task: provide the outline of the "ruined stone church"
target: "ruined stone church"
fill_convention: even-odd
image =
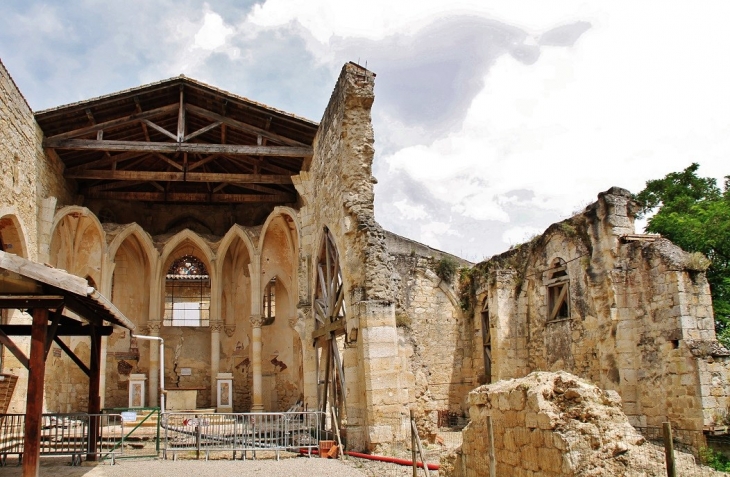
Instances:
[[[287,410],[298,403],[310,409],[332,409],[347,424],[351,448],[371,448],[392,438],[388,419],[414,408],[435,422],[445,413],[465,415],[468,392],[483,383],[524,376],[535,370],[566,370],[620,394],[624,411],[636,425],[655,425],[669,418],[685,429],[707,429],[725,420],[729,404],[728,351],[716,343],[708,285],[698,260],[660,237],[635,234],[633,223],[636,207],[627,191],[613,187],[579,215],[551,227],[534,240],[476,265],[383,230],[374,218],[372,165],[375,144],[371,122],[375,74],[351,62],[344,66],[319,124],[183,76],[43,111],[32,111],[2,64],[0,68],[0,245],[2,250],[83,277],[134,323],[136,330],[116,329],[102,341],[102,407],[158,406],[166,396],[169,409],[208,408],[231,412]],[[82,410],[88,397],[88,380],[73,362],[89,358],[88,338],[72,337],[50,347],[43,407],[52,413]],[[23,412],[28,371],[9,348],[2,326],[30,322],[27,312],[4,310],[0,321],[1,373],[18,377],[17,389],[5,404],[8,412]],[[137,336],[163,338],[165,349]],[[16,338],[17,349],[28,347],[27,339]]]

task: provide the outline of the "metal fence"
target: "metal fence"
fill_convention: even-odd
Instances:
[[[67,414],[43,414],[41,422],[40,451],[40,456],[71,456],[71,465],[78,465],[84,455],[92,459],[100,458],[113,460],[122,450],[114,445],[123,437],[123,423],[119,414],[91,415],[83,413],[69,413]],[[5,414],[0,416],[0,466],[6,465],[8,456],[16,455],[20,463],[24,450],[25,414]],[[90,433],[91,426],[98,426],[96,433]],[[91,440],[90,435],[96,436]]]
[[[103,410],[104,415],[121,415],[123,434],[115,445],[116,458],[131,458],[158,457],[160,449],[160,407],[146,407],[142,408],[108,408]]]
[[[246,459],[249,453],[255,459],[257,451],[273,451],[278,461],[281,451],[301,452],[300,450],[311,453],[312,449],[318,448],[321,437],[320,423],[322,415],[317,412],[305,411],[299,412],[256,413],[164,413],[161,418],[161,426],[164,430],[162,450],[164,458],[177,459],[178,453],[195,454],[196,459],[204,456],[207,460],[212,452],[230,452],[235,460],[239,454],[241,459]]]

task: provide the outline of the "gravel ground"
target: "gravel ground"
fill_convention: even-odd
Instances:
[[[192,476],[197,477],[218,477],[222,475],[280,477],[304,476],[313,477],[365,477],[369,476],[354,466],[335,460],[299,457],[282,459],[279,461],[266,459],[241,461],[219,460],[204,461],[188,460],[134,459],[118,460],[116,465],[85,462],[79,467],[71,467],[68,459],[58,459],[42,458],[39,475],[43,476],[64,477],[125,477],[129,476],[146,477]],[[8,459],[8,466],[0,468],[0,474],[4,477],[21,477],[23,468],[15,465],[17,461]]]

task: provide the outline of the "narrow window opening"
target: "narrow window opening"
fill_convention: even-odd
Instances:
[[[560,258],[556,258],[553,262],[551,268],[545,272],[544,284],[546,285],[547,303],[547,322],[563,320],[570,318],[569,277],[567,271],[567,265],[565,261]]]
[[[263,302],[263,312],[264,324],[270,324],[275,320],[276,306],[276,284],[277,280],[274,276],[267,284],[264,291]]]

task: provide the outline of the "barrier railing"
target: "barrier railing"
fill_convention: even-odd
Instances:
[[[257,451],[274,451],[278,461],[281,451],[293,451],[297,452],[301,449],[311,450],[318,447],[320,438],[319,412],[280,412],[278,413],[224,413],[208,414],[186,413],[166,413],[162,415],[161,424],[164,430],[163,455],[165,459],[171,453],[174,460],[179,452],[195,452],[198,459],[203,453],[207,460],[212,452],[231,452],[234,460],[239,453],[242,459],[246,459],[249,451],[255,459]]]
[[[71,465],[79,465],[83,455],[92,455],[105,459],[111,458],[113,462],[122,451],[122,447],[117,447],[117,443],[123,439],[123,424],[120,414],[109,414],[91,415],[83,413],[71,414],[43,414],[42,419],[40,441],[40,456],[71,456]],[[6,414],[0,416],[0,466],[6,466],[8,455],[17,455],[20,463],[24,450],[25,414]],[[89,430],[90,422],[97,422],[98,428],[95,447],[89,440]]]

